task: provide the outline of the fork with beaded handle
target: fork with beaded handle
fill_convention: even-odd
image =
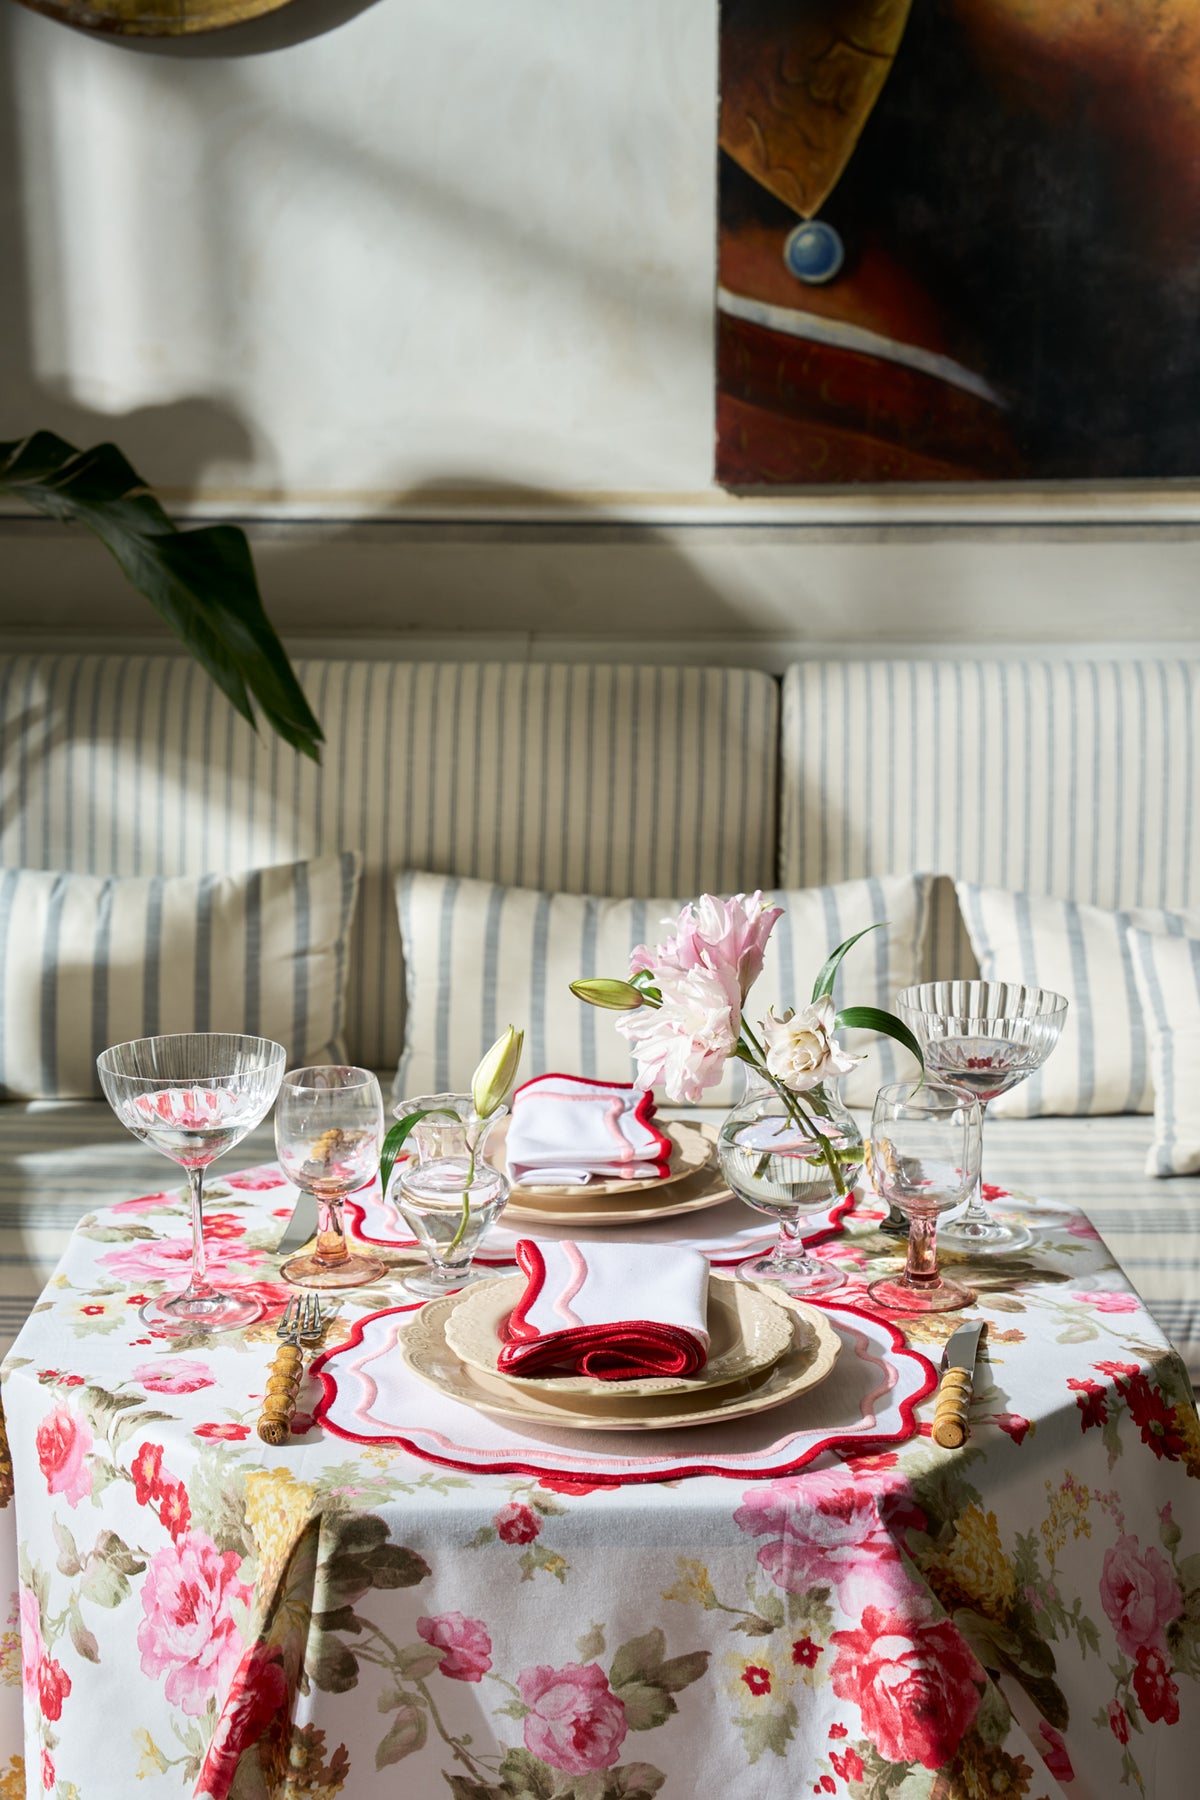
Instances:
[[[269,1371],[264,1404],[256,1429],[261,1440],[274,1446],[282,1445],[288,1438],[302,1372],[304,1344],[318,1342],[328,1321],[315,1294],[296,1295],[289,1301],[276,1331],[281,1341]]]

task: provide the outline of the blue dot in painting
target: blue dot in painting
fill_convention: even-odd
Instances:
[[[844,261],[844,249],[840,236],[833,227],[819,219],[802,223],[792,230],[784,244],[784,261],[790,272],[801,281],[811,284],[821,284],[832,280],[841,269]]]

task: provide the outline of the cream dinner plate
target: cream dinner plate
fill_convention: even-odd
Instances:
[[[790,1315],[757,1289],[726,1275],[711,1274],[708,1291],[709,1354],[704,1369],[694,1377],[660,1376],[613,1382],[585,1376],[545,1377],[516,1376],[497,1370],[503,1327],[526,1285],[524,1276],[502,1276],[473,1285],[456,1294],[445,1318],[444,1335],[449,1348],[470,1368],[519,1392],[553,1398],[567,1394],[625,1400],[669,1394],[692,1395],[750,1377],[777,1362],[787,1349],[792,1335]]]
[[[702,1389],[689,1398],[675,1393],[629,1400],[606,1393],[592,1398],[566,1393],[557,1400],[525,1392],[512,1382],[489,1376],[461,1361],[446,1341],[445,1320],[456,1296],[428,1302],[401,1335],[399,1346],[412,1373],[439,1392],[487,1414],[530,1427],[597,1432],[637,1432],[687,1428],[739,1418],[777,1408],[817,1386],[832,1371],[840,1349],[840,1338],[821,1311],[784,1295],[770,1297],[770,1303],[784,1309],[791,1318],[791,1341],[781,1358],[770,1367],[713,1391]]]
[[[545,1189],[513,1188],[501,1218],[504,1224],[585,1226],[607,1224],[633,1224],[698,1211],[725,1203],[733,1197],[715,1158],[717,1127],[706,1123],[680,1125],[680,1130],[703,1140],[709,1160],[689,1171],[681,1170],[662,1183],[610,1183],[575,1189]]]
[[[669,1186],[703,1169],[713,1156],[714,1142],[698,1125],[679,1121],[669,1121],[658,1127],[674,1144],[667,1175],[636,1180],[600,1181],[577,1185],[527,1187],[514,1183],[512,1191],[523,1206],[534,1205],[541,1195],[556,1202],[568,1197],[593,1198],[614,1195],[622,1195]],[[505,1145],[510,1121],[506,1118],[500,1121],[493,1133],[488,1148],[488,1159],[507,1172]]]

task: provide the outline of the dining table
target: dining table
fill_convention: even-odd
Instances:
[[[577,1431],[489,1416],[413,1374],[401,1353],[424,1311],[399,1285],[414,1252],[376,1189],[355,1196],[355,1234],[380,1246],[386,1277],[340,1296],[286,1442],[273,1448],[256,1431],[287,1288],[278,1278],[277,1244],[298,1197],[275,1164],[211,1180],[204,1227],[210,1277],[258,1297],[264,1316],[238,1332],[165,1336],[142,1321],[144,1303],[183,1281],[191,1255],[186,1197],[172,1188],[87,1213],[4,1365],[0,1509],[0,1800],[47,1793],[57,1800],[394,1800],[627,1800],[836,1795],[855,1800],[1096,1800],[1191,1793],[1200,1763],[1200,1427],[1186,1371],[1084,1214],[1003,1195],[1034,1233],[1025,1251],[944,1262],[979,1294],[968,1316],[986,1321],[964,1444],[943,1449],[931,1432],[941,1356],[960,1314],[881,1314],[866,1287],[904,1251],[874,1194],[862,1189],[824,1218],[812,1245],[846,1280],[818,1305],[840,1348],[828,1379],[783,1406],[717,1424],[634,1432]],[[699,1243],[725,1271],[762,1241],[763,1220],[734,1203],[645,1227],[647,1247]],[[482,1252],[503,1272],[519,1232],[496,1228]]]

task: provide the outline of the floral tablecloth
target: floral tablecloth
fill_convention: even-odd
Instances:
[[[946,1453],[922,1429],[897,1452],[831,1457],[792,1478],[756,1482],[708,1477],[614,1489],[550,1477],[464,1476],[392,1450],[346,1445],[313,1426],[276,1452],[253,1435],[275,1324],[216,1340],[155,1341],[137,1316],[141,1299],[179,1281],[187,1260],[185,1209],[175,1193],[145,1196],[87,1218],[4,1367],[10,1460],[1,1466],[0,1590],[11,1596],[0,1654],[0,1800],[49,1792],[57,1799],[369,1800],[451,1794],[457,1800],[644,1800],[648,1797],[848,1795],[854,1800],[1179,1796],[1193,1791],[1200,1753],[1200,1430],[1184,1371],[1083,1216],[1037,1208],[1034,1250],[974,1267],[990,1332],[965,1448]],[[275,1314],[285,1299],[270,1254],[294,1195],[269,1168],[213,1184],[208,1220],[210,1266],[223,1281],[255,1285]],[[821,1252],[848,1267],[851,1299],[898,1253],[868,1199]],[[909,1340],[933,1357],[957,1320],[912,1323]],[[346,1307],[336,1329],[396,1298],[384,1283]]]

